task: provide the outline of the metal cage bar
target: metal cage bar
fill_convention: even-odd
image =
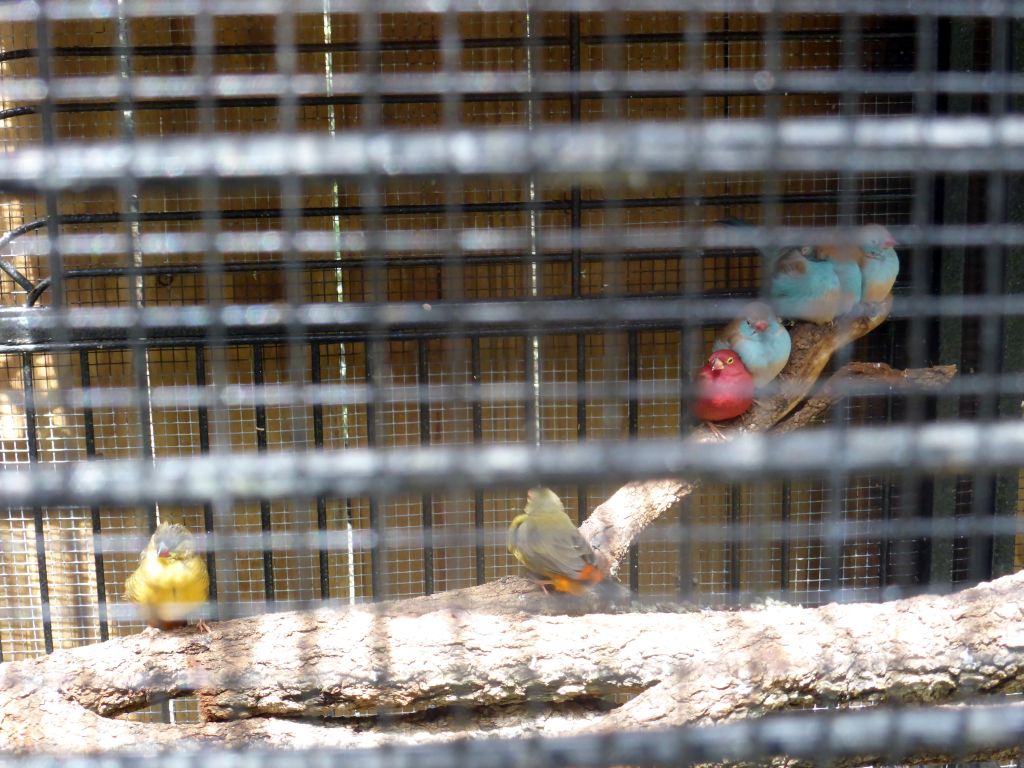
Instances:
[[[119,3],[108,35],[78,40],[63,29],[104,19],[105,9],[75,0],[0,6],[0,19],[34,32],[0,53],[5,94],[0,117],[14,151],[0,154],[1,203],[25,200],[25,215],[0,241],[0,351],[14,358],[3,398],[24,434],[0,422],[0,503],[33,512],[23,548],[38,591],[44,652],[64,643],[61,609],[95,600],[100,640],[119,634],[128,612],[112,595],[131,547],[107,516],[181,516],[202,527],[212,615],[246,614],[236,565],[259,549],[266,609],[374,601],[492,581],[517,567],[505,551],[504,528],[533,484],[559,482],[576,494],[568,513],[581,522],[615,482],[680,474],[701,478],[705,495],[684,500],[673,523],[630,549],[626,572],[633,598],[669,596],[687,604],[738,603],[764,594],[802,603],[952,589],[1018,568],[1024,284],[1021,175],[1024,170],[1024,13],[1007,0],[972,8],[950,0],[898,0],[646,1],[556,0],[541,7],[404,0],[336,8],[322,0]],[[835,356],[833,370],[854,359],[886,360],[895,368],[957,363],[962,373],[941,395],[853,386],[820,428],[790,435],[745,435],[726,446],[689,446],[695,370],[716,332],[751,299],[766,296],[770,250],[847,235],[868,220],[889,224],[902,242],[895,308],[886,326]],[[794,750],[790,720],[767,722],[745,753],[734,729],[538,744],[536,756],[594,763],[766,756],[778,742]],[[90,548],[78,572],[56,553],[68,510],[82,515]],[[259,21],[259,39],[240,42],[225,31],[239,14]],[[444,747],[391,753],[393,759],[458,760]],[[861,728],[865,720],[828,715],[805,720]],[[933,724],[955,715],[929,712],[925,737],[942,741]],[[502,744],[478,764],[523,755]],[[160,43],[146,36],[150,21],[175,33]],[[843,731],[829,731],[833,753],[844,755]],[[753,219],[750,229],[716,226],[728,218]],[[22,652],[5,635],[0,661]],[[869,738],[896,737],[868,719]],[[86,599],[65,594],[91,578]],[[997,712],[1003,737],[1018,723]],[[255,433],[239,433],[239,411]]]

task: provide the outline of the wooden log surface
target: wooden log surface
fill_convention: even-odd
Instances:
[[[95,753],[113,748],[160,749],[195,741],[231,748],[256,744],[277,747],[370,745],[452,739],[460,734],[449,708],[460,705],[462,728],[478,735],[560,734],[691,723],[712,723],[821,704],[936,703],[963,701],[983,693],[1019,693],[1024,678],[1024,574],[1017,574],[955,594],[918,597],[884,603],[836,604],[810,609],[775,603],[746,610],[557,615],[524,612],[536,592],[515,578],[496,582],[501,599],[469,600],[456,609],[447,597],[420,599],[421,611],[406,613],[402,601],[375,606],[273,614],[218,623],[209,636],[187,629],[166,633],[153,632],[0,666],[0,738],[8,750]],[[175,725],[129,722],[111,716],[163,696],[199,692],[206,717],[225,721]],[[427,723],[413,715],[380,720],[358,718],[378,711],[440,710],[448,720]],[[587,703],[593,696],[632,695],[625,704],[612,708]],[[328,715],[339,719],[321,722],[308,719]]]

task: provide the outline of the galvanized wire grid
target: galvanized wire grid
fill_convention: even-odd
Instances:
[[[807,604],[947,589],[1017,569],[1024,264],[1020,174],[1024,167],[1024,29],[1019,4],[940,2],[656,2],[447,3],[195,2],[94,4],[58,0],[0,5],[0,207],[5,235],[0,253],[0,504],[0,659],[8,661],[140,630],[121,591],[156,520],[175,519],[202,533],[213,578],[210,614],[219,618],[316,604],[398,598],[481,583],[518,570],[504,548],[504,530],[531,484],[550,482],[581,519],[624,480],[700,471],[710,482],[638,542],[621,577],[642,598],[718,604],[768,594]],[[908,367],[956,362],[961,373],[943,397],[862,392],[829,416],[830,429],[681,454],[677,438],[691,427],[689,378],[720,328],[760,286],[759,246],[808,241],[861,222],[884,222],[901,240],[901,273],[892,319],[838,356]],[[711,224],[724,217],[748,218],[755,228],[723,232]],[[153,717],[195,718],[188,703]]]

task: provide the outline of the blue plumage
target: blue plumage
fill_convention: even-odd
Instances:
[[[712,350],[732,349],[737,353],[754,380],[755,386],[762,386],[773,380],[785,366],[790,356],[791,342],[789,334],[779,321],[774,311],[766,303],[756,302],[744,308],[743,314],[729,323],[715,341]]]
[[[841,296],[840,283],[833,264],[815,249],[810,247],[786,249],[772,260],[769,293],[773,306],[782,318],[804,320],[820,324],[831,322],[839,312]]]
[[[840,289],[838,309],[838,314],[843,315],[847,314],[862,301],[863,281],[860,263],[862,254],[859,248],[847,245],[830,246],[818,247],[818,253],[826,258],[832,265],[839,281]]]
[[[860,265],[863,278],[863,287],[862,300],[866,303],[877,303],[883,301],[890,293],[899,271],[899,258],[894,248],[895,240],[885,227],[877,224],[872,224],[862,228],[859,240],[861,253]]]

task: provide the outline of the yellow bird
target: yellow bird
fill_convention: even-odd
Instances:
[[[153,534],[145,550],[141,553],[139,566],[126,581],[125,597],[139,604],[149,626],[167,630],[186,625],[186,617],[207,602],[209,594],[209,578],[206,565],[202,557],[196,554],[194,538],[187,528],[179,524],[161,523]],[[198,625],[199,631],[210,632],[208,626],[200,618]]]
[[[524,513],[513,518],[508,533],[508,550],[528,571],[533,579],[546,592],[546,585],[552,586],[556,591],[580,595],[585,593],[589,587],[603,582],[608,576],[597,567],[594,551],[565,512],[562,501],[551,489],[539,487],[529,490]]]

